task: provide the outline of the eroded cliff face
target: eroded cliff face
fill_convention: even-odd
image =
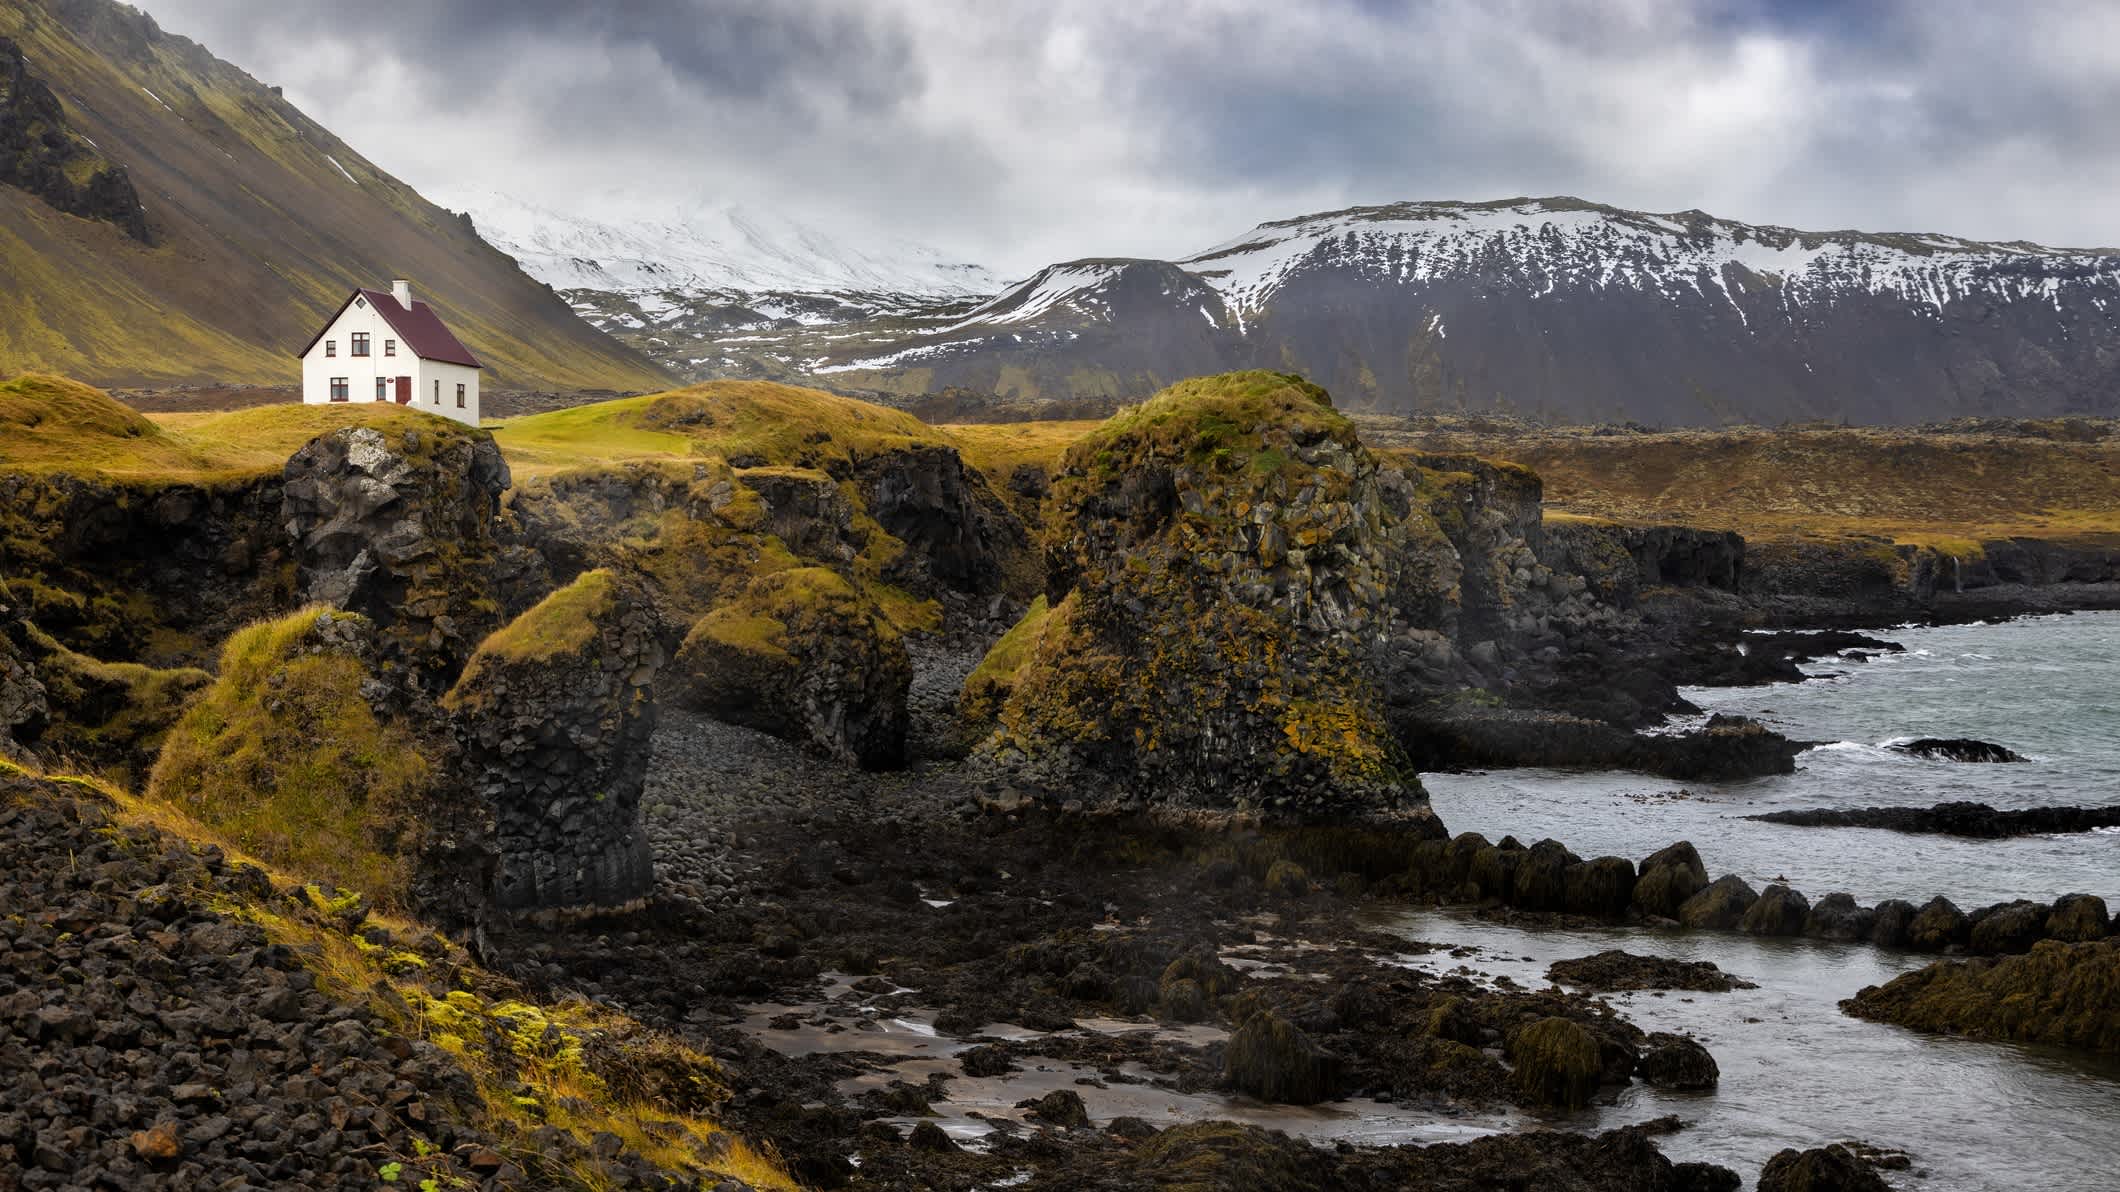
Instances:
[[[1067,797],[1305,820],[1395,813],[1427,821],[1425,796],[1384,720],[1386,653],[1396,615],[1391,594],[1434,536],[1403,474],[1379,465],[1317,387],[1281,374],[1242,373],[1184,383],[1119,416],[1070,449],[1054,485],[1046,546],[1049,606],[1011,679],[996,729],[981,754],[1010,779]]]
[[[507,464],[490,438],[481,432],[455,429],[436,420],[435,426],[389,431],[366,426],[339,429],[314,439],[294,455],[285,467],[282,516],[294,559],[299,600],[359,613],[379,627],[388,653],[432,693],[446,688],[481,639],[500,624],[509,592],[537,584],[538,561],[530,552],[505,550],[494,535],[501,494],[511,484]]]

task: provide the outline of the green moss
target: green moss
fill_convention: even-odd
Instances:
[[[894,642],[899,635],[876,613],[875,606],[841,575],[823,567],[796,567],[770,573],[750,583],[740,597],[708,613],[697,622],[687,639],[687,647],[696,641],[716,643],[732,650],[793,662],[788,650],[791,630],[798,632],[821,620],[870,620],[879,636]]]
[[[222,652],[218,676],[170,731],[148,783],[150,797],[172,804],[258,857],[391,903],[402,896],[408,871],[407,849],[416,811],[432,780],[432,766],[408,729],[379,720],[360,689],[368,675],[359,659],[322,644],[322,626],[361,617],[312,608],[245,628],[231,637]]]
[[[1068,448],[1064,464],[1072,471],[1083,472],[1102,482],[1150,460],[1181,461],[1206,471],[1223,472],[1247,468],[1270,474],[1290,474],[1295,467],[1285,448],[1291,436],[1329,435],[1352,447],[1357,442],[1353,424],[1333,410],[1327,391],[1299,377],[1283,373],[1251,371],[1196,378],[1167,387],[1142,405],[1126,408]]]
[[[1587,1028],[1566,1018],[1549,1017],[1520,1028],[1506,1037],[1505,1051],[1514,1067],[1513,1078],[1520,1095],[1533,1104],[1569,1109],[1588,1105],[1598,1086],[1602,1067],[1599,1043]]]
[[[1316,1173],[1301,1159],[1301,1152],[1280,1146],[1256,1128],[1223,1121],[1211,1121],[1174,1126],[1139,1144],[1136,1164],[1155,1190],[1170,1192],[1300,1192],[1317,1187]]]
[[[1041,594],[1031,604],[1023,617],[1000,638],[967,677],[960,693],[958,707],[961,716],[973,722],[984,723],[992,721],[1006,701],[1018,674],[1033,655],[1050,611],[1047,598]]]
[[[88,768],[113,768],[129,777],[151,767],[165,736],[188,702],[212,681],[210,673],[192,668],[158,669],[135,663],[109,663],[82,655],[52,640],[31,626],[28,634],[40,654],[35,663],[52,709],[51,725],[38,743],[41,752],[50,757]]]
[[[466,673],[479,664],[480,657],[510,661],[539,661],[581,650],[597,637],[599,620],[608,614],[615,601],[615,581],[609,569],[597,569],[582,573],[569,585],[554,592],[482,642]]]

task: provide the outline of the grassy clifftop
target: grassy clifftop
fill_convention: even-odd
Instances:
[[[288,103],[278,92],[184,38],[166,35],[138,10],[107,0],[22,0],[0,6],[0,35],[18,41],[36,75],[60,98],[68,126],[129,173],[144,206],[152,243],[143,243],[113,223],[66,214],[23,189],[0,188],[0,370],[41,369],[114,385],[206,381],[285,383],[299,374],[296,353],[352,287],[406,275],[488,367],[486,384],[548,389],[646,389],[668,382],[660,368],[581,321],[563,301],[478,237],[468,222],[432,205]]]

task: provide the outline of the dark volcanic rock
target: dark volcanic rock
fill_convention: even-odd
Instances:
[[[1681,841],[1657,852],[1642,861],[1632,900],[1645,914],[1675,919],[1681,907],[1688,899],[1708,886],[1709,878],[1703,862],[1690,842]]]
[[[1870,939],[1878,921],[1878,912],[1861,906],[1849,894],[1836,892],[1826,895],[1811,907],[1801,933],[1807,937],[1852,942]]]
[[[1693,1091],[1713,1089],[1719,1081],[1719,1066],[1705,1047],[1693,1039],[1665,1033],[1655,1033],[1648,1036],[1636,1066],[1636,1074],[1653,1087]]]
[[[1270,1011],[1252,1015],[1230,1038],[1225,1054],[1225,1074],[1233,1088],[1265,1101],[1290,1104],[1312,1104],[1328,1099],[1334,1092],[1340,1061],[1313,1041],[1303,1030]]]
[[[1786,1149],[1773,1156],[1762,1169],[1757,1186],[1758,1192],[1890,1192],[1890,1186],[1846,1146],[1835,1144],[1827,1147],[1801,1151]]]
[[[1747,934],[1773,936],[1795,936],[1803,932],[1811,910],[1808,900],[1803,894],[1784,885],[1774,884],[1768,886],[1747,910],[1737,926]]]
[[[652,686],[663,655],[651,602],[635,582],[602,570],[587,572],[485,641],[443,703],[454,714],[469,786],[493,816],[491,899],[509,911],[584,910],[624,907],[646,898],[654,875],[639,808],[655,723]]]
[[[2022,762],[2027,760],[2008,748],[1995,744],[1967,738],[1919,738],[1914,740],[1889,744],[1886,748],[1915,756],[1943,760],[1978,763],[1999,763]]]
[[[59,211],[84,218],[109,222],[142,243],[154,243],[145,211],[126,169],[105,161],[92,143],[71,128],[63,106],[48,84],[31,71],[26,56],[12,39],[0,36],[0,183],[24,189]]]
[[[1714,963],[1705,961],[1683,961],[1664,957],[1637,955],[1618,950],[1609,950],[1591,956],[1555,962],[1546,972],[1548,981],[1601,991],[1646,990],[1680,990],[1720,992],[1757,986],[1722,972]]]
[[[1911,946],[1913,922],[1917,914],[1916,908],[1906,900],[1893,899],[1882,902],[1877,906],[1869,935],[1870,942],[1882,947],[1903,948]]]
[[[675,684],[681,701],[721,720],[761,729],[839,761],[869,768],[893,767],[904,761],[912,667],[903,641],[867,596],[832,570],[810,567],[770,573],[751,582],[740,596],[700,618],[677,651]]]
[[[489,435],[435,418],[433,426],[385,432],[369,426],[346,427],[315,438],[289,459],[284,470],[283,513],[287,535],[293,541],[300,599],[363,614],[381,630],[389,657],[408,668],[425,688],[436,694],[448,685],[484,635],[497,626],[499,551],[492,528],[502,492],[510,486],[509,467]]]
[[[2082,832],[2120,825],[2120,807],[2053,806],[2003,811],[1983,803],[1956,801],[1926,807],[1877,807],[1853,809],[1811,809],[1774,812],[1748,817],[1760,821],[1805,826],[1880,828],[1909,833],[1944,834],[1978,838],[1999,838],[2023,835]]]
[[[1970,916],[1969,950],[1979,954],[2025,953],[2045,935],[2045,924],[2050,913],[2048,906],[2028,901],[2016,901],[1980,909]]]
[[[2111,922],[2104,899],[2085,894],[2068,894],[2057,899],[2045,923],[2045,934],[2053,939],[2065,942],[2080,942],[2101,939],[2110,933]]]
[[[1384,720],[1385,642],[1397,616],[1392,584],[1438,546],[1402,472],[1379,464],[1321,389],[1280,373],[1245,373],[1190,381],[1107,423],[1070,448],[1054,484],[1047,552],[1049,609],[1000,711],[1000,730],[981,747],[982,760],[1017,782],[1054,795],[1093,792],[1160,805],[1308,820],[1382,814],[1419,820],[1440,836],[1411,765]]]
[[[1689,898],[1680,906],[1677,918],[1686,926],[1699,928],[1728,929],[1736,928],[1759,897],[1748,884],[1735,875],[1726,875]]]
[[[1921,907],[1908,924],[1908,943],[1912,948],[1923,951],[1941,951],[1967,943],[1971,924],[1966,915],[1945,897],[1937,896]]]
[[[1569,866],[1566,872],[1566,907],[1571,913],[1613,917],[1624,915],[1631,901],[1636,880],[1634,864],[1624,858],[1608,856]]]

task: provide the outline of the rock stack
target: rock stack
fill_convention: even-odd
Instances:
[[[467,783],[493,814],[492,902],[506,911],[525,912],[609,910],[637,905],[653,887],[652,863],[639,812],[655,719],[652,686],[664,658],[652,605],[637,583],[601,569],[585,573],[484,641],[442,703],[455,714]]]

